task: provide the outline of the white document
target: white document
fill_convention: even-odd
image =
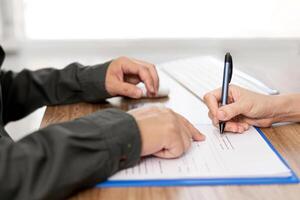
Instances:
[[[253,127],[243,134],[239,134],[227,133],[223,135],[220,134],[218,129],[210,125],[197,125],[196,127],[204,134],[206,135],[206,140],[203,142],[193,142],[192,146],[189,151],[185,153],[182,157],[174,159],[162,159],[154,157],[143,158],[137,166],[120,171],[108,180],[147,180],[156,179],[160,180],[167,179],[220,178],[237,178],[241,177],[245,178],[266,177],[287,177],[291,176],[291,172],[276,155],[258,132]]]

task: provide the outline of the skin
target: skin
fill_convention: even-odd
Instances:
[[[294,94],[270,96],[257,93],[234,85],[230,85],[228,97],[229,97],[229,104],[225,106],[219,107],[221,99],[221,88],[217,89],[208,93],[204,97],[204,101],[209,109],[209,116],[215,126],[218,126],[219,121],[227,121],[226,124],[225,131],[240,133],[244,132],[252,125],[260,127],[268,127],[277,122],[300,122],[300,94]]]
[[[163,158],[175,158],[180,156],[186,152],[189,148],[191,146],[192,140],[198,141],[202,141],[206,138],[199,131],[182,116],[168,108],[156,107],[137,109],[128,112],[134,116],[141,131],[142,145],[142,149],[141,156],[152,155]]]
[[[141,156],[152,155],[163,158],[175,158],[180,156],[186,152],[189,148],[191,146],[192,140],[199,141],[205,140],[205,136],[198,131],[190,122],[182,116],[168,108],[162,107],[149,107],[147,108],[140,108],[129,111],[128,113],[134,117],[136,121],[140,131],[142,143]],[[153,64],[135,59],[125,57],[121,57],[112,61],[107,70],[105,82],[105,86],[108,93],[113,96],[124,96],[137,99],[142,97],[142,91],[135,85],[142,81],[147,89],[147,97],[154,97],[157,93],[159,86],[159,78],[155,67]]]
[[[107,70],[105,84],[106,89],[111,96],[116,96],[118,95],[125,96],[137,99],[142,97],[142,90],[135,86],[142,81],[145,85],[147,90],[147,96],[152,97],[156,95],[159,87],[159,79],[157,71],[155,65],[142,61],[130,58],[125,57],[121,57],[112,61]]]

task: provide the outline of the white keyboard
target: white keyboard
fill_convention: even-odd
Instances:
[[[224,62],[208,56],[202,56],[204,57],[199,57],[177,60],[164,63],[157,66],[170,76],[182,85],[191,92],[202,99],[205,94],[210,91],[222,86],[223,72]],[[273,95],[279,93],[278,91],[267,86],[260,81],[236,69],[233,62],[233,74],[232,78],[231,83],[248,89],[260,93]]]

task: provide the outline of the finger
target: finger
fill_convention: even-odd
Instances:
[[[244,131],[247,131],[250,127],[251,126],[247,123],[243,123]]]
[[[196,141],[201,141],[205,140],[205,135],[204,135],[197,129],[185,118],[181,115],[177,113],[176,113],[179,119],[187,129],[187,130],[191,135],[192,139]]]
[[[143,61],[136,59],[132,59],[136,62],[148,67],[152,76],[153,80],[154,80],[154,84],[156,92],[157,94],[159,87],[159,78],[157,70],[154,64],[153,64]]]
[[[221,91],[222,90],[218,89],[213,91],[209,93],[207,93],[204,97],[204,102],[213,116],[216,117],[217,111],[219,107],[219,103],[221,96]]]
[[[148,68],[129,60],[127,61],[129,62],[124,65],[122,65],[122,69],[124,73],[136,75],[140,76],[139,77],[145,85],[147,89],[147,92],[155,93],[154,84],[154,82],[150,72]]]
[[[240,123],[241,121],[240,125],[243,126],[244,130],[245,131],[249,129],[251,125],[252,124],[248,123],[246,119],[247,119],[247,118],[243,116],[243,117],[240,118]]]
[[[226,105],[223,106],[219,108],[217,112],[217,116],[218,120],[225,121],[229,120],[243,113],[244,113],[245,106],[243,106],[241,102],[236,102]]]
[[[180,133],[184,149],[184,152],[186,152],[189,148],[191,145],[192,136],[187,127],[185,127],[182,123],[182,128]]]
[[[186,148],[184,143],[181,135],[177,137],[175,141],[172,142],[170,146],[168,146],[161,150],[153,154],[154,155],[158,157],[165,158],[175,158],[180,156],[185,152],[185,148]]]
[[[216,117],[212,115],[210,111],[208,113],[209,118],[211,119],[214,126],[217,126],[219,122],[219,121]]]
[[[227,132],[231,132],[236,133],[238,132],[238,126],[237,122],[227,121],[225,127],[225,129],[223,129]]]
[[[116,89],[117,93],[120,95],[129,97],[137,99],[137,98],[141,98],[142,96],[142,90],[136,86],[132,84],[124,82],[120,82],[122,83],[119,83],[117,88]]]
[[[149,69],[153,79],[154,83],[155,91],[155,96],[158,92],[159,88],[159,77],[155,66],[154,65],[150,65],[149,67],[148,65],[148,69]]]
[[[128,75],[125,77],[125,81],[127,82],[135,85],[141,82],[141,80],[138,76],[134,75]]]
[[[249,129],[249,125],[247,123],[243,122],[239,122],[227,121],[225,127],[225,131],[229,132],[238,133],[242,133],[247,130]]]
[[[149,94],[151,93],[155,94],[155,87],[154,80],[152,76],[151,72],[148,66],[145,64],[141,62],[136,62],[135,59],[129,59],[129,63],[130,62],[138,66],[138,69],[137,73],[135,73],[136,76],[137,74],[144,83],[147,89],[147,92],[148,96],[152,96]]]

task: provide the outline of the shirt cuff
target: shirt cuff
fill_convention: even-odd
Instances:
[[[113,163],[112,169],[120,170],[126,168],[133,166],[138,163],[140,159],[142,144],[141,140],[140,131],[136,122],[134,118],[129,114],[123,111],[115,109],[106,109],[102,111],[88,116],[89,119],[93,121],[96,125],[101,127],[101,128],[105,127],[106,130],[102,130],[105,135],[105,140],[110,153],[112,159],[118,161]],[[102,124],[105,123],[105,126]]]
[[[81,83],[84,94],[83,98],[87,101],[90,102],[96,102],[111,97],[111,96],[107,91],[105,85],[106,72],[111,62],[112,61],[109,61],[103,64],[99,64],[85,67],[85,69],[81,71],[79,75],[78,75],[80,83]]]

